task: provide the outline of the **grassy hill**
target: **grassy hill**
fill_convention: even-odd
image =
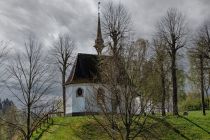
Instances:
[[[38,139],[43,140],[100,140],[106,140],[110,139],[103,131],[103,129],[98,126],[95,122],[94,120],[87,116],[82,116],[84,117],[70,117],[62,118],[64,117],[54,118],[54,125],[49,126],[44,126],[33,135],[33,139],[36,140]],[[210,140],[210,111],[208,111],[206,116],[202,116],[201,112],[199,111],[192,111],[194,112],[189,112],[189,116],[187,117],[178,117],[168,116],[164,119],[168,122],[173,126],[175,131],[177,130],[179,131],[189,139],[198,140]],[[155,126],[157,127],[153,130],[160,134],[160,138],[165,140],[178,139],[180,140],[183,139],[180,135],[171,130],[161,124],[161,123]]]

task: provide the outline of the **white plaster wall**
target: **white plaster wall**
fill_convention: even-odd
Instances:
[[[90,106],[96,108],[94,109],[91,108],[91,111],[96,110],[97,106],[94,104],[97,103],[93,99],[95,93],[94,90],[96,84],[83,83],[81,84],[72,84],[67,86],[66,89],[66,113],[68,114],[78,112],[84,112],[89,111],[90,107]],[[76,97],[78,87],[79,89],[80,87],[83,91],[83,97]],[[91,105],[89,104],[90,102],[91,104]]]
[[[83,84],[72,84],[67,86],[66,89],[66,100],[67,98],[66,105],[66,113],[69,114],[79,112],[100,112],[100,110],[97,105],[96,94],[97,94],[97,90],[100,86],[101,87],[103,86],[99,84],[85,83],[81,83]],[[134,101],[134,111],[137,115],[140,111],[140,100],[138,96]],[[83,91],[83,97],[76,97],[78,87],[79,89],[80,87]],[[104,88],[106,96],[110,99],[108,91]],[[109,106],[111,112],[111,102],[106,100],[108,106]]]
[[[73,88],[71,86],[67,86],[66,89],[66,114],[72,113],[72,96],[74,95],[70,94],[73,92]]]

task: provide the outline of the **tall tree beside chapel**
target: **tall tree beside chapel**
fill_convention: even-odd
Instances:
[[[169,54],[171,59],[171,68],[172,82],[173,92],[172,90],[173,96],[173,115],[178,115],[178,98],[177,94],[178,90],[177,79],[177,52],[186,45],[187,31],[186,21],[185,18],[182,13],[181,13],[176,9],[169,9],[164,17],[161,18],[157,25],[157,36],[158,36],[166,43],[166,47],[165,48]]]
[[[63,110],[65,116],[66,114],[66,87],[65,85],[67,74],[68,69],[72,63],[73,57],[73,52],[75,48],[75,46],[74,42],[68,34],[61,35],[61,33],[58,38],[54,43],[52,50],[52,56],[54,59],[55,63],[54,63],[58,69],[61,75],[62,94],[63,98]]]

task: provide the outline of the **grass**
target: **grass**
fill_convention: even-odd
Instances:
[[[192,111],[194,112],[189,112],[189,113],[188,117],[179,117],[177,118],[172,116],[168,116],[167,118],[168,122],[169,122],[183,134],[190,139],[197,140],[210,140],[210,111],[208,111],[206,116],[203,116],[201,113],[201,111]],[[178,139],[178,138],[181,140],[181,139],[177,134],[171,133],[167,133],[164,139]]]
[[[54,125],[49,126],[45,126],[41,129],[36,132],[38,133],[34,133],[33,138],[35,140],[75,140],[106,140],[110,139],[108,137],[101,128],[96,125],[96,122],[92,119],[87,116],[82,116],[84,117],[70,117],[62,118],[64,117],[54,118]],[[210,140],[210,111],[208,111],[206,116],[202,116],[201,111],[194,111],[188,113],[190,114],[186,117],[180,117],[168,116],[163,119],[161,118],[159,119],[163,120],[167,120],[165,121],[170,123],[163,125],[163,123],[159,123],[152,129],[156,132],[160,134],[160,139],[165,140],[176,140],[176,139],[180,140],[184,139],[197,140]],[[174,131],[178,131],[175,134]],[[168,129],[170,127],[173,129]],[[185,138],[182,137],[185,136]]]
[[[62,118],[64,117],[54,118],[54,124],[51,126],[45,131],[43,136],[39,137],[42,133],[39,131],[33,135],[33,139],[36,140],[40,139],[41,140],[98,140],[98,137],[100,137],[100,140],[107,140],[108,138],[104,132],[103,134],[103,130],[96,125],[95,124],[96,122],[92,119],[91,119],[87,116],[83,116],[79,117],[70,117]]]

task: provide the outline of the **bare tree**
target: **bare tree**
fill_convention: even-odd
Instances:
[[[207,79],[206,75],[208,74],[210,68],[209,64],[210,54],[209,56],[210,44],[210,26],[208,22],[205,22],[200,28],[197,34],[197,35],[194,40],[195,44],[195,47],[191,50],[190,51],[190,57],[192,57],[191,59],[195,58],[195,61],[193,62],[196,69],[199,69],[199,81],[197,78],[197,80],[200,84],[200,90],[201,94],[202,108],[203,115],[206,115],[205,108],[205,95],[204,90],[205,92],[205,87]],[[207,88],[208,90],[208,85]]]
[[[148,74],[150,73],[152,69],[144,69],[146,59],[147,55],[147,48],[146,41],[140,38],[136,43],[132,43],[127,46],[123,53],[121,51],[121,55],[125,56],[119,60],[117,65],[112,65],[117,63],[111,56],[103,56],[99,57],[100,59],[100,64],[99,68],[100,72],[101,84],[94,85],[93,87],[95,91],[93,97],[88,98],[89,110],[87,110],[91,112],[95,112],[95,107],[97,106],[99,110],[100,115],[93,115],[94,118],[98,123],[106,132],[112,139],[118,139],[127,140],[134,139],[137,137],[156,137],[154,133],[151,131],[152,127],[152,123],[151,125],[147,123],[148,115],[153,108],[154,104],[150,100],[154,92],[149,92],[143,93],[141,85],[142,87],[146,79],[143,75],[142,69],[149,71]],[[144,109],[146,111],[140,111]]]
[[[8,71],[10,72],[10,78],[7,83],[7,87],[20,103],[22,110],[18,113],[24,115],[24,121],[14,123],[6,121],[3,122],[12,126],[18,130],[23,135],[24,139],[29,140],[33,133],[46,117],[49,112],[54,112],[57,108],[54,106],[52,106],[54,100],[50,101],[46,99],[50,97],[48,96],[53,84],[53,76],[51,71],[50,73],[50,67],[45,63],[41,44],[32,37],[30,37],[28,41],[25,43],[25,47],[23,52],[17,54],[15,58],[8,67]]]
[[[61,74],[62,94],[63,92],[63,106],[64,116],[66,113],[66,89],[65,85],[67,74],[66,74],[68,69],[72,63],[73,57],[73,52],[75,48],[75,46],[74,42],[70,37],[69,35],[65,34],[63,35],[59,35],[57,42],[56,40],[52,49],[52,54],[55,59],[55,63]]]
[[[162,116],[165,116],[166,114],[165,109],[166,111],[166,97],[169,96],[169,93],[166,92],[170,92],[167,89],[167,83],[169,83],[169,68],[170,66],[167,52],[165,48],[165,44],[166,45],[161,39],[157,39],[155,40],[154,41],[154,46],[155,56],[156,70],[158,73],[161,83],[161,94],[162,92],[161,99],[161,104]]]
[[[111,63],[113,68],[118,65],[120,65],[120,54],[123,50],[123,44],[127,36],[130,31],[130,23],[131,21],[130,16],[126,8],[121,4],[116,4],[112,2],[110,2],[105,5],[103,10],[102,13],[102,27],[104,35],[110,51],[110,53],[112,56],[113,57]],[[112,106],[116,113],[114,102],[113,100],[113,104]],[[116,78],[115,81],[117,80]],[[114,123],[113,126],[114,128]]]
[[[144,113],[139,110],[146,110],[149,104],[149,96],[144,98],[139,84],[143,84],[142,79],[142,75],[137,72],[142,72],[142,67],[144,63],[146,55],[146,42],[141,40],[135,44],[126,42],[127,36],[130,31],[130,16],[127,11],[125,7],[121,4],[116,5],[111,2],[104,7],[102,22],[102,25],[105,37],[107,37],[108,41],[108,46],[111,51],[111,57],[102,57],[98,60],[100,60],[99,72],[100,70],[100,78],[102,83],[101,87],[106,91],[102,93],[100,89],[96,86],[95,98],[89,101],[90,109],[95,105],[95,100],[98,100],[99,109],[101,113],[100,117],[94,115],[95,120],[102,126],[109,136],[113,139],[117,139],[119,138],[128,140],[136,138],[143,131],[139,126],[143,127],[147,117],[141,119]],[[140,106],[140,96],[142,100],[145,99]]]
[[[87,97],[88,106],[87,111],[92,113],[97,112],[101,115],[92,115],[97,122],[113,140],[119,139],[126,140],[133,140],[138,137],[148,139],[159,139],[159,133],[156,133],[153,129],[161,124],[158,123],[166,123],[165,121],[158,119],[154,116],[151,115],[152,111],[157,104],[156,100],[160,98],[156,93],[157,86],[159,79],[154,79],[158,76],[154,71],[154,65],[153,61],[149,59],[147,52],[146,40],[140,39],[137,44],[132,44],[126,47],[127,49],[121,54],[121,58],[117,65],[112,64],[117,62],[110,56],[99,56],[99,69],[101,81],[97,84],[92,86],[95,92],[94,96]],[[167,127],[171,125],[168,122],[166,126]],[[155,122],[150,123],[152,118]]]
[[[174,115],[178,115],[178,106],[177,87],[178,89],[177,82],[177,69],[176,65],[177,55],[177,51],[185,46],[186,42],[186,35],[187,31],[185,17],[176,9],[169,9],[166,14],[159,22],[157,28],[157,36],[161,37],[161,39],[165,42],[167,43],[166,48],[171,58],[171,73],[172,77],[173,95],[173,113]]]
[[[106,39],[107,37],[108,39],[108,43],[110,50],[111,48],[111,52],[114,56],[118,55],[123,48],[122,41],[125,40],[125,39],[130,31],[131,18],[128,12],[124,6],[125,5],[119,4],[114,4],[113,2],[109,2],[108,4],[104,6],[104,10],[102,12],[103,17],[102,20],[102,28]]]

